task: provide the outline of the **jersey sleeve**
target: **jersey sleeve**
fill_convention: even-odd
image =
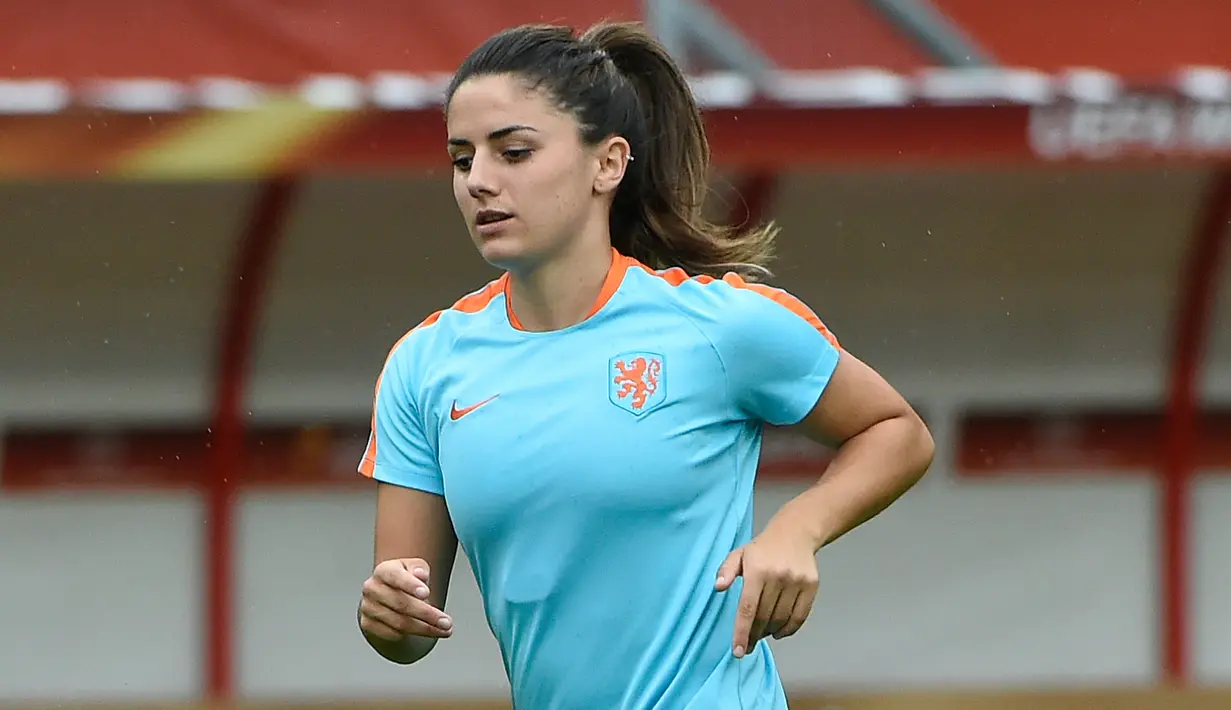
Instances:
[[[812,310],[801,301],[785,291],[757,284],[746,284],[729,276],[727,281],[739,284],[721,319],[720,336],[714,340],[727,373],[730,394],[739,413],[779,427],[798,423],[812,410],[827,386],[840,358],[840,344]]]
[[[368,445],[359,467],[359,473],[381,482],[412,488],[443,496],[443,480],[435,450],[434,437],[430,437],[410,374],[409,351],[405,337],[391,352],[377,382],[371,429]]]

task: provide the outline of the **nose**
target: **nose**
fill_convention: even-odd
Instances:
[[[497,193],[495,178],[495,161],[484,151],[480,151],[473,156],[470,169],[466,176],[467,188],[471,197],[476,198],[493,195]]]

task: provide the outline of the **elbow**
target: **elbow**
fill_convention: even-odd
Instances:
[[[927,472],[930,468],[934,459],[935,451],[935,441],[928,427],[918,415],[912,412],[910,419],[909,453],[908,458],[911,463],[911,476],[910,485],[917,483]]]

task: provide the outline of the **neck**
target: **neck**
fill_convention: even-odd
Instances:
[[[578,324],[587,318],[600,295],[612,264],[612,250],[608,243],[599,242],[591,245],[581,245],[567,253],[527,270],[509,271],[509,300],[513,312],[523,328],[532,331],[546,331],[562,329]]]

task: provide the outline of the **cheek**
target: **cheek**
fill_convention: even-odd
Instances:
[[[454,197],[459,207],[464,206],[467,201],[471,199],[467,185],[464,176],[455,170],[452,175],[452,185]]]
[[[585,175],[575,170],[560,172],[540,185],[537,192],[541,195],[540,202],[544,210],[554,215],[557,220],[570,221],[586,209],[592,191]]]

